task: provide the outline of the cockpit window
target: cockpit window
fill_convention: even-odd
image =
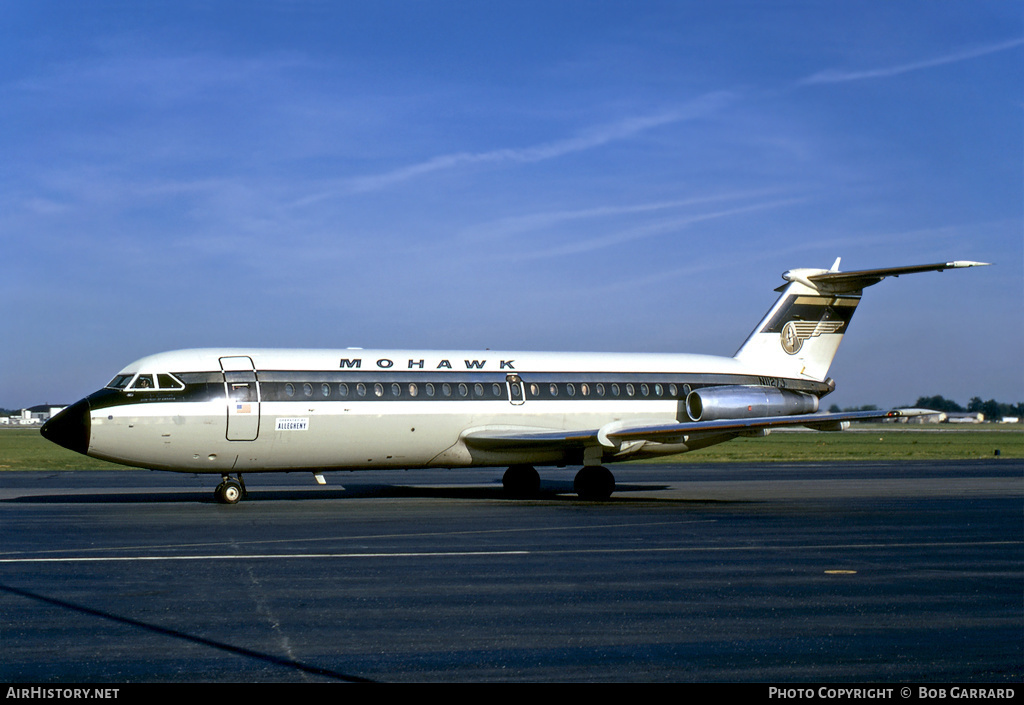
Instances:
[[[132,374],[119,374],[107,385],[108,388],[121,389],[125,388],[134,375]]]
[[[181,390],[186,387],[175,375],[165,373],[157,374],[119,374],[108,384],[106,388],[140,390]]]
[[[136,389],[177,389],[184,389],[185,385],[174,375],[161,372],[160,374],[141,374],[134,378],[136,379],[127,387],[133,390]],[[128,383],[120,377],[126,377],[131,380],[131,375],[120,375],[108,386],[114,386],[119,383],[118,389],[122,388]]]
[[[165,373],[157,374],[119,374],[105,386],[109,388],[116,389],[149,390],[181,390],[186,387],[175,375]]]
[[[160,390],[161,389],[184,389],[184,384],[182,383],[173,376],[169,374],[158,374],[157,377]]]
[[[152,374],[140,374],[135,380],[131,387],[133,389],[155,389],[155,383]]]

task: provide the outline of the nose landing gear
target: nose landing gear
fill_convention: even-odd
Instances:
[[[214,494],[217,501],[224,504],[234,504],[248,495],[241,475],[239,472],[237,480],[226,474],[222,475],[222,481],[215,490]]]

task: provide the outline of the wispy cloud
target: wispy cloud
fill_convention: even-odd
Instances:
[[[730,217],[767,209],[784,207],[803,201],[799,198],[787,198],[747,205],[730,209],[691,215],[638,226],[609,234],[538,250],[517,252],[508,256],[512,259],[522,260],[529,259],[558,258],[607,248],[669,233],[677,232],[698,223]]]
[[[716,203],[764,197],[779,193],[779,189],[762,189],[750,191],[739,191],[663,201],[623,205],[607,205],[590,208],[543,212],[509,217],[483,224],[475,224],[466,231],[465,240],[494,240],[513,236],[532,231],[541,231],[564,224],[581,221],[645,215],[666,211]]]
[[[830,84],[889,77],[969,60],[1012,49],[1024,45],[1024,37],[1013,40],[967,49],[951,54],[924,60],[875,69],[859,70],[845,70],[831,69],[818,72],[799,81],[799,85]]]
[[[638,117],[633,117],[589,129],[576,136],[531,146],[516,148],[505,148],[481,152],[461,152],[434,157],[425,161],[378,174],[353,178],[348,181],[348,189],[354,192],[373,191],[428,174],[476,164],[535,163],[597,148],[618,141],[627,139],[652,129],[704,116],[715,111],[729,101],[731,93],[717,92],[703,96],[676,110]]]

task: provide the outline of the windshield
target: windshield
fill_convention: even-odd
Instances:
[[[119,374],[107,384],[107,388],[141,390],[182,390],[185,385],[176,377],[170,373],[148,374],[137,374]]]
[[[130,374],[119,374],[107,385],[108,388],[121,389],[125,388],[134,375]]]

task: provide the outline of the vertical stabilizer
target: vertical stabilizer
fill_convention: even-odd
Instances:
[[[780,377],[812,379],[823,381],[860,300],[860,294],[839,296],[823,293],[798,281],[794,281],[782,288],[782,295],[736,354],[735,358],[761,373]]]

